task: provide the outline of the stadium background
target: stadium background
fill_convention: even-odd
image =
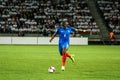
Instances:
[[[11,1],[7,0],[1,0],[0,3],[0,36],[20,36],[25,37],[29,36],[34,37],[49,37],[53,34],[56,27],[61,21],[64,21],[69,22],[68,24],[72,25],[79,29],[85,30],[89,30],[91,32],[81,32],[81,35],[77,33],[72,32],[71,35],[73,37],[77,37],[81,36],[84,37],[88,37],[89,45],[91,41],[92,42],[98,42],[104,44],[109,44],[113,41],[114,44],[119,44],[120,35],[119,37],[120,31],[120,11],[119,0],[94,0],[39,0],[18,0],[20,1],[14,0]],[[110,33],[112,32],[114,33],[114,37],[112,37],[111,39]],[[114,40],[113,38],[114,38],[116,39]]]
[[[57,49],[57,45],[49,46],[51,45],[6,45],[0,44],[0,80],[120,80],[120,45],[119,47],[120,41],[120,0],[0,0],[0,42],[2,37],[6,38],[5,41],[9,40],[5,37],[16,38],[27,38],[31,37],[38,38],[49,38],[54,32],[57,25],[62,21],[66,21],[70,25],[74,25],[76,28],[84,30],[89,30],[88,32],[82,31],[84,32],[76,33],[72,32],[71,35],[72,38],[88,38],[88,46],[78,45],[71,45],[68,52],[75,55],[75,63],[73,63],[67,58],[66,70],[61,72],[61,58],[59,54]],[[56,72],[52,74],[48,73],[48,67],[53,66],[56,68]]]

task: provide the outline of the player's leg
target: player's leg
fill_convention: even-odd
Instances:
[[[65,71],[63,70],[65,70],[66,58],[67,58],[66,55],[66,48],[62,48],[62,65],[61,70]]]
[[[62,48],[62,65],[61,70],[65,71],[63,70],[65,70],[66,58],[69,57],[74,63],[74,57],[68,53],[67,52],[67,48]]]
[[[63,52],[62,46],[63,45],[59,44],[59,52],[61,56],[62,61],[62,65],[61,70],[63,70],[64,72],[65,68],[66,56]]]
[[[64,50],[65,56],[70,58],[72,61],[73,63],[74,61],[74,56],[68,53],[67,51],[69,47],[69,43],[65,43],[63,46],[64,46]]]
[[[73,61],[71,62],[75,62],[74,57],[75,56],[68,53],[66,53],[66,57],[68,57]]]
[[[65,66],[66,60],[66,54],[62,52],[62,66]],[[63,49],[62,50],[63,52]]]
[[[66,55],[68,47],[69,47],[69,44],[67,42],[63,42],[65,43],[62,43],[61,48],[62,46],[62,64],[63,62],[62,67],[62,68],[60,69],[65,70],[66,58],[68,57]]]

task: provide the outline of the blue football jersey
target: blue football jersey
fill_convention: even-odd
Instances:
[[[55,32],[55,34],[59,34],[59,44],[67,42],[68,44],[70,41],[70,35],[71,31],[75,31],[75,28],[72,27],[68,25],[67,24],[66,28],[62,28],[61,24],[60,27],[59,25]]]

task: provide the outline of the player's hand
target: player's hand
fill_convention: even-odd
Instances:
[[[52,40],[52,39],[50,39],[49,41],[51,44]]]
[[[52,41],[56,35],[52,35],[51,40],[50,38],[49,42],[53,42]]]

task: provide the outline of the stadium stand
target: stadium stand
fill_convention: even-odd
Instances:
[[[118,0],[99,0],[97,1],[100,11],[101,9],[101,13],[104,19],[106,26],[107,27],[109,32],[111,33],[109,33],[110,35],[110,40],[113,41],[114,41],[115,38],[117,41],[120,41],[120,1]]]
[[[75,0],[0,0],[0,36],[31,36],[35,37],[44,36],[51,36],[54,32],[57,25],[61,23],[60,22],[64,21],[73,26],[79,29],[85,30],[89,30],[91,32],[81,32],[81,36],[78,32],[77,34],[73,32],[71,36],[75,37],[75,36],[79,37],[78,36],[88,37],[89,39],[89,41],[102,41],[106,40],[109,41],[108,36],[109,38],[109,32],[113,31],[115,34],[116,37],[117,35],[120,39],[119,34],[120,36],[120,1],[118,0]],[[108,27],[108,31],[105,29],[104,26],[106,26]],[[98,9],[100,10],[102,14],[99,13]],[[97,5],[95,2],[97,1]],[[103,17],[100,16],[102,15]],[[104,24],[105,21],[105,25]]]
[[[99,0],[98,2],[100,10],[101,10],[105,20],[107,27],[111,28],[108,30],[112,31],[112,29],[115,34],[120,34],[120,1],[118,0],[113,1],[115,0]]]
[[[81,29],[85,30],[87,29],[91,31],[91,34],[99,34],[100,32],[100,30],[94,19],[91,14],[89,9],[85,0],[9,0],[0,0],[0,33],[17,33],[22,36],[22,35],[27,34],[42,34],[42,36],[47,36],[51,35],[54,31],[56,26],[56,23],[60,23],[61,21],[65,21],[67,22],[68,20],[72,22],[72,25],[77,26],[75,27]],[[76,35],[79,36],[79,35],[80,34]]]

